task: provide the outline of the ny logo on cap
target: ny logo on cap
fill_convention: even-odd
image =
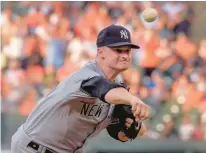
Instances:
[[[128,35],[126,30],[122,30],[120,31],[121,37],[121,38],[128,39]]]

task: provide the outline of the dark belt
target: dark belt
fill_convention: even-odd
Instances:
[[[26,146],[30,147],[35,150],[38,151],[38,150],[40,146],[41,145],[33,141],[32,141]],[[46,149],[44,153],[56,153],[50,150],[52,149],[47,148]]]

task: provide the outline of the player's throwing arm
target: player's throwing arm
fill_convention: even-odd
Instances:
[[[110,103],[115,104],[128,104],[132,106],[132,110],[133,114],[135,117],[136,121],[144,120],[148,118],[149,114],[149,110],[147,105],[145,104],[139,99],[131,94],[124,88],[114,88],[107,92],[107,94],[105,96],[105,100]]]

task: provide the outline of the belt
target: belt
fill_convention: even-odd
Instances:
[[[30,147],[35,150],[38,151],[38,150],[41,145],[33,141],[32,141],[26,146]],[[56,153],[50,150],[52,149],[46,148],[44,152],[45,153]]]

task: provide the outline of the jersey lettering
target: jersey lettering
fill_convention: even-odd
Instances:
[[[81,110],[80,114],[84,115],[85,116],[92,116],[99,117],[101,115],[103,107],[104,107],[104,104],[98,104],[100,105],[94,104],[88,104],[84,103]]]
[[[86,115],[89,107],[89,104],[83,104],[83,106],[81,110],[81,114],[82,114]]]
[[[90,110],[88,114],[88,116],[94,116],[94,107],[97,107],[99,105],[93,105]]]
[[[104,104],[101,104],[98,108],[95,115],[96,117],[98,114],[98,118],[99,117],[101,113],[104,106]]]

